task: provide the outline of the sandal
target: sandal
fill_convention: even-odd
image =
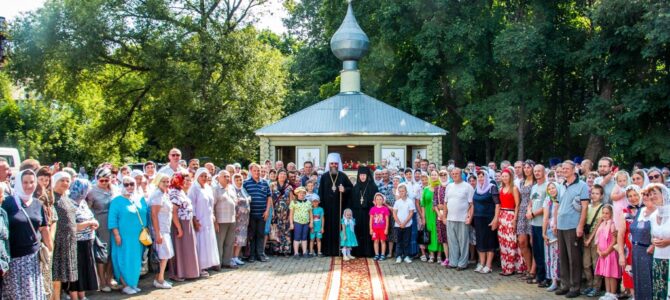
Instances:
[[[427,261],[427,257],[424,255],[423,254],[420,258],[420,259],[422,262],[426,262]]]
[[[500,272],[499,275],[504,276],[510,276],[515,275],[515,272],[506,273],[502,272]]]
[[[526,283],[529,284],[537,284],[538,282],[536,278],[531,278],[533,279],[527,279]]]

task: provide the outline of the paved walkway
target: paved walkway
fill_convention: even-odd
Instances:
[[[264,299],[327,299],[329,280],[334,279],[329,274],[332,267],[338,265],[339,261],[332,263],[330,258],[295,259],[271,257],[271,262],[248,264],[235,271],[227,270],[220,272],[213,272],[210,278],[178,283],[170,290],[157,290],[151,286],[153,278],[149,276],[142,279],[140,285],[142,292],[129,298],[136,299],[232,299],[236,300],[247,299],[259,300]],[[485,300],[500,299],[563,299],[514,277],[504,277],[497,275],[497,270],[490,274],[485,275],[476,273],[471,269],[463,271],[449,270],[434,264],[428,264],[416,260],[411,264],[397,264],[388,260],[378,264],[382,274],[383,287],[388,299],[481,299]],[[89,293],[89,299],[127,299],[119,291],[110,293]],[[346,295],[339,295],[339,299],[347,299]]]

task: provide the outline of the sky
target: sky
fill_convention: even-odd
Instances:
[[[286,30],[282,23],[281,19],[288,14],[281,4],[281,0],[271,0],[265,6],[257,11],[259,19],[258,27],[264,29],[269,29],[278,34],[284,33]],[[4,17],[9,21],[13,20],[23,12],[34,10],[43,6],[45,0],[0,0],[0,16]]]

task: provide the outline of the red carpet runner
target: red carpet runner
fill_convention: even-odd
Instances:
[[[335,257],[331,259],[331,269],[328,278],[329,282],[324,299],[328,300],[343,299],[375,299],[384,300],[388,299],[386,293],[381,272],[377,263],[371,259],[358,258],[354,260],[344,261],[339,257]]]

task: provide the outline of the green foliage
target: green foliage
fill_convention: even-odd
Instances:
[[[116,160],[151,158],[164,159],[168,149],[179,146],[187,157],[208,157],[216,162],[235,160],[253,160],[257,155],[257,139],[252,131],[281,117],[286,88],[287,56],[295,50],[294,42],[286,37],[280,37],[268,32],[260,32],[247,24],[254,8],[264,4],[267,0],[235,1],[170,1],[166,0],[136,1],[97,0],[93,1],[49,0],[44,7],[19,19],[10,26],[14,47],[9,68],[13,77],[38,92],[43,99],[53,99],[53,105],[70,111],[84,127],[79,137],[84,139],[85,152],[91,159]]]

